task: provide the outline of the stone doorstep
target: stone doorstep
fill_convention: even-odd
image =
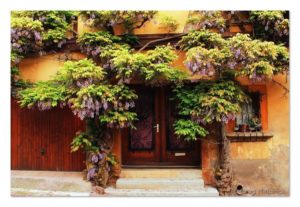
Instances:
[[[199,169],[123,169],[121,175],[116,184],[116,188],[110,187],[105,189],[105,194],[102,196],[110,196],[133,197],[198,197],[219,196],[217,189],[208,186],[204,186],[204,182],[202,178],[202,171]]]
[[[58,197],[65,197],[69,196],[74,197],[87,197],[91,195],[91,193],[89,192],[68,192],[62,191],[44,190],[31,189],[17,188],[12,188],[11,191],[11,195],[15,197],[49,197],[53,196]]]
[[[114,197],[165,197],[216,197],[220,196],[216,188],[210,187],[206,186],[208,187],[205,187],[201,190],[185,190],[181,189],[173,190],[155,190],[135,189],[118,189],[111,187],[105,189],[105,194],[101,196]]]
[[[204,187],[204,181],[201,179],[177,179],[157,178],[121,178],[117,180],[116,187],[118,189],[136,189],[155,190],[202,190]]]
[[[172,179],[170,178],[183,179],[201,179],[202,177],[202,173],[200,169],[122,169],[120,177],[123,178],[167,178]]]
[[[182,197],[197,196],[195,197],[208,196],[218,196],[218,192],[215,188],[204,186],[204,182],[201,176],[201,170],[189,169],[123,169],[123,177],[117,180],[117,188],[110,187],[104,190],[107,193],[102,196],[139,196],[166,197],[171,196]],[[91,185],[89,182],[82,180],[82,173],[78,172],[62,172],[28,171],[14,171],[11,178],[12,190],[12,196],[87,196],[91,195]],[[132,178],[135,174],[137,178]],[[70,177],[66,176],[70,173]],[[160,179],[156,177],[161,176]],[[169,175],[172,178],[168,178]]]

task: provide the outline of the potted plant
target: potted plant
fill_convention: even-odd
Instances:
[[[242,113],[241,116],[241,124],[239,126],[239,131],[241,132],[245,132],[249,131],[249,128],[247,120],[248,120],[248,114],[246,113]]]
[[[261,129],[261,123],[258,117],[252,117],[249,121],[249,125],[250,131],[260,131]]]

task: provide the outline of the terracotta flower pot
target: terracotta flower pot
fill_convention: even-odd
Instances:
[[[247,124],[243,124],[239,126],[239,131],[241,132],[245,132],[249,131],[249,126]]]

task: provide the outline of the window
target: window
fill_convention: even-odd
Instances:
[[[249,85],[248,87],[248,91],[250,96],[252,100],[252,102],[243,106],[242,105],[242,110],[238,115],[237,113],[236,118],[235,120],[228,123],[227,128],[227,132],[257,132],[262,131],[266,132],[268,129],[268,120],[267,105],[267,101],[266,86],[264,85]]]
[[[235,126],[234,131],[239,132],[253,132],[260,131],[262,130],[261,115],[260,110],[261,94],[258,92],[253,92],[248,94],[250,95],[251,101],[252,102],[246,103],[241,107],[242,109],[240,113],[236,115],[235,122]]]

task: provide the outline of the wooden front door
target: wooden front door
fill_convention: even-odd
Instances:
[[[177,116],[175,104],[169,98],[170,90],[163,88],[148,88],[136,87],[135,89],[139,97],[136,103],[135,109],[139,120],[135,123],[136,129],[129,129],[124,132],[124,138],[122,142],[122,165],[143,165],[147,166],[152,165],[163,165],[170,166],[168,165],[181,166],[199,166],[201,158],[200,147],[200,142],[187,142],[177,138],[174,133],[173,123]]]

